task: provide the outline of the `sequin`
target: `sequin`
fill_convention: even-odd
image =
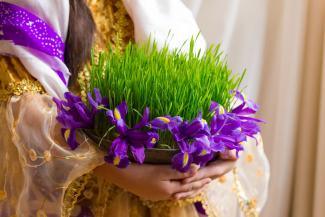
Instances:
[[[29,157],[31,161],[36,161],[37,159],[37,154],[35,150],[34,149],[30,149],[29,152]]]
[[[13,40],[17,44],[39,50],[51,56],[55,56],[64,61],[64,43],[58,34],[43,20],[33,14],[22,8],[16,5],[5,2],[0,2],[0,24],[2,25],[2,29],[3,35],[0,39],[9,40]]]
[[[49,162],[50,161],[52,160],[52,156],[50,152],[51,151],[44,151],[44,157],[45,161]]]

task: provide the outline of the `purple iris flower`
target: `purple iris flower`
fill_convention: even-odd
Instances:
[[[239,151],[243,150],[243,142],[247,140],[247,137],[254,137],[260,130],[259,123],[264,121],[254,118],[248,116],[257,113],[259,106],[251,100],[246,100],[243,95],[238,91],[231,91],[234,97],[241,103],[229,112],[225,111],[221,106],[215,102],[212,102],[209,111],[213,113],[213,115],[210,126],[211,126],[211,136],[214,141],[223,144],[226,148],[231,150],[234,149],[237,151],[237,156]]]
[[[259,106],[254,102],[250,100],[246,100],[243,94],[240,92],[236,90],[232,91],[231,92],[237,100],[239,100],[241,104],[234,108],[231,112],[238,115],[249,115],[254,114],[259,110]]]
[[[169,115],[164,116],[158,117],[152,120],[148,125],[151,128],[157,130],[169,130],[174,127],[177,126],[183,122],[182,118],[178,116],[172,117]]]
[[[202,113],[199,113],[199,114],[193,121],[189,123],[188,121],[175,121],[174,117],[174,121],[169,124],[168,129],[171,133],[172,134],[175,141],[177,142],[185,140],[193,140],[198,137],[200,137],[203,135],[209,135],[209,131],[210,131],[209,127],[207,123],[203,118],[202,120]]]
[[[241,128],[241,119],[236,116],[238,115],[231,113],[227,112],[222,109],[219,109],[220,105],[216,105],[213,110],[211,110],[214,114],[212,117],[210,125],[211,127],[211,139],[215,143],[214,145],[221,148],[223,147],[231,150],[235,149],[237,153],[243,149],[241,142],[246,140],[246,135],[242,133]],[[223,112],[218,112],[221,110]]]
[[[169,128],[169,130],[173,136],[174,140],[178,144],[180,148],[180,152],[173,157],[172,162],[172,166],[176,169],[181,172],[186,172],[189,168],[191,163],[196,163],[203,166],[207,162],[212,159],[213,155],[209,140],[203,142],[203,138],[208,138],[207,135],[209,135],[209,129],[208,125],[206,121],[202,119],[202,115],[200,112],[197,118],[195,118],[190,124],[188,121],[184,121],[178,124],[172,123]]]
[[[130,129],[125,122],[125,118],[127,114],[128,110],[127,103],[123,102],[113,110],[107,110],[106,115],[111,123],[111,124],[115,125],[117,131],[119,135],[113,142],[108,154],[105,158],[107,162],[112,163],[116,166],[123,168],[128,167],[129,161],[127,153],[129,148],[134,158],[138,163],[142,164],[144,160],[145,156],[144,152],[145,148],[153,148],[158,141],[159,137],[158,133],[151,131],[143,131],[141,128],[145,127],[148,123],[149,119],[149,108],[145,108],[142,118],[134,127]]]
[[[260,132],[260,128],[259,123],[265,123],[265,121],[256,118],[250,117],[247,115],[252,115],[256,113],[258,111],[259,107],[257,104],[250,100],[246,100],[244,96],[238,91],[232,91],[232,95],[233,93],[235,97],[236,98],[242,103],[236,107],[232,110],[232,113],[237,115],[237,116],[241,121],[241,128],[244,134],[249,137],[256,138],[253,136]]]
[[[90,129],[94,127],[94,113],[84,104],[79,96],[75,96],[70,92],[65,92],[64,96],[66,100],[60,100],[56,98],[53,98],[53,101],[56,103],[58,112],[57,118],[56,118],[59,123],[61,123],[62,127],[61,131],[62,135],[72,150],[76,149],[79,145],[76,139],[76,129]]]
[[[92,111],[96,113],[103,108],[107,108],[108,106],[108,100],[105,96],[104,99],[101,94],[99,89],[98,88],[94,88],[95,100],[93,97],[91,93],[90,92],[87,94],[88,100],[92,108]]]
[[[180,152],[173,157],[172,160],[172,167],[177,170],[181,172],[185,172],[189,170],[190,166],[193,162],[193,154],[195,151],[195,146],[192,145],[183,140],[178,142],[180,148]]]
[[[224,151],[224,146],[220,145],[220,143],[216,143],[212,140],[210,136],[208,136],[204,135],[204,136],[195,139],[195,140],[192,145],[194,148],[195,146],[195,151],[193,154],[193,159],[194,157],[193,163],[194,163],[201,166],[205,166],[208,162],[212,160],[216,152]]]
[[[107,156],[104,158],[106,162],[111,163],[116,166],[120,168],[126,168],[130,163],[129,161],[127,151],[128,153],[128,145],[125,140],[121,139],[123,138],[117,137],[112,143],[109,151]]]
[[[221,115],[225,114],[226,112],[226,111],[223,106],[217,103],[218,102],[211,101],[210,107],[209,108],[209,112],[211,112],[214,116],[214,114]]]
[[[127,103],[124,101],[113,110],[109,110],[106,112],[106,116],[107,116],[111,124],[115,125],[118,133],[123,134],[127,131],[128,128],[125,122],[125,117],[128,111]]]
[[[247,137],[254,137],[260,130],[259,123],[264,121],[249,116],[256,113],[259,106],[252,101],[246,100],[242,94],[238,91],[231,91],[239,104],[230,111],[226,111],[222,105],[212,101],[209,109],[211,120],[210,125],[203,119],[201,111],[193,121],[183,121],[181,117],[168,115],[155,118],[151,122],[149,119],[149,108],[145,108],[141,120],[130,129],[127,125],[125,119],[128,112],[128,107],[125,101],[112,110],[108,109],[108,100],[101,95],[99,89],[94,88],[94,96],[88,92],[89,109],[82,101],[80,97],[76,96],[69,92],[65,93],[65,100],[53,99],[57,105],[58,111],[57,119],[62,125],[62,135],[72,149],[78,148],[79,144],[76,139],[76,133],[77,129],[90,129],[94,127],[94,120],[96,115],[101,111],[106,111],[106,115],[110,123],[115,126],[118,136],[114,139],[105,159],[109,163],[111,163],[120,168],[125,168],[130,164],[128,153],[131,152],[136,162],[143,164],[145,157],[145,148],[153,148],[157,143],[159,139],[159,130],[164,131],[169,131],[179,147],[179,153],[172,158],[172,167],[181,172],[186,172],[190,168],[191,162],[203,166],[213,159],[216,153],[234,149],[237,153],[243,149],[242,143],[247,141]]]

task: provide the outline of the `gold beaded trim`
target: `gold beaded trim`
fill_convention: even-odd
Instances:
[[[22,80],[17,82],[13,82],[9,83],[8,87],[8,91],[14,95],[17,96],[19,96],[27,92],[40,93],[44,93],[43,87],[41,85],[38,81],[34,81],[25,79]]]
[[[238,172],[236,167],[234,170],[233,168],[234,182],[234,190],[237,196],[237,199],[240,207],[245,217],[257,217],[259,216],[256,209],[256,200],[254,199],[249,199],[245,192],[244,191],[241,185],[238,176]]]
[[[99,52],[103,49],[105,49],[109,44],[114,50],[123,51],[129,42],[134,41],[134,28],[133,23],[126,10],[122,1],[120,0],[88,0],[88,5],[92,12],[94,17],[98,32],[96,36],[96,42],[94,46],[94,51]],[[78,74],[78,84],[79,84],[83,101],[86,101],[87,93],[90,89],[90,74],[87,66]],[[98,56],[98,53],[93,53],[95,60]]]
[[[145,207],[147,207],[151,209],[154,209],[158,214],[159,212],[159,216],[164,217],[168,217],[170,216],[170,212],[172,207],[184,207],[195,203],[196,202],[202,202],[203,204],[203,193],[191,199],[179,200],[171,200],[152,202],[154,201],[142,200],[140,197],[139,199]]]
[[[62,209],[62,217],[70,217],[73,209],[78,200],[78,199],[91,177],[91,174],[88,173],[80,177],[72,182],[67,189],[65,193],[64,198]]]
[[[45,93],[44,89],[38,81],[23,79],[24,80],[14,82],[10,82],[6,88],[0,90],[0,101],[5,101],[11,96],[20,96],[27,92],[36,93],[41,93],[39,94]]]
[[[90,89],[90,74],[87,67],[83,67],[85,68],[80,72],[79,71],[78,78],[78,82],[80,89],[80,95],[83,101],[83,102],[87,102],[87,93]]]

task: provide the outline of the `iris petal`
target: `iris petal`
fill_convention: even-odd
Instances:
[[[143,163],[145,158],[144,147],[142,146],[139,147],[135,146],[131,146],[131,151],[135,160],[139,163],[141,164]]]
[[[71,150],[75,150],[80,144],[76,141],[76,130],[74,129],[63,129],[65,128],[61,129],[61,133],[63,137],[64,137],[67,143],[71,149]]]
[[[181,172],[185,172],[189,170],[190,166],[193,161],[193,159],[192,155],[187,152],[183,153],[184,152],[181,152],[177,154],[172,158],[172,167],[177,170]]]
[[[150,112],[148,107],[146,107],[142,116],[142,118],[139,123],[138,123],[133,127],[136,129],[142,128],[146,126],[148,124],[149,120],[149,114]]]

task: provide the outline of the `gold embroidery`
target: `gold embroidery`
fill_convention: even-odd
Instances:
[[[37,211],[36,216],[39,217],[47,217],[46,213],[45,212],[45,211],[40,209],[40,210]]]
[[[30,75],[17,58],[13,57],[0,56],[0,72],[1,70],[0,77],[0,101],[6,101],[9,97],[14,95],[19,96],[26,92],[41,93],[45,93],[40,83],[30,76]]]
[[[29,157],[31,161],[36,161],[37,159],[37,154],[35,150],[33,149],[29,149],[28,154],[29,152]]]
[[[209,201],[205,194],[203,194],[201,204],[202,202],[202,205],[208,217],[220,217],[220,215],[216,208],[216,207],[211,206],[209,203]]]
[[[234,184],[234,190],[237,196],[237,199],[240,207],[245,217],[258,217],[258,214],[256,208],[256,200],[254,199],[249,199],[243,189],[240,183],[238,176],[237,168],[235,168],[234,170],[233,168]]]
[[[252,154],[247,154],[246,158],[246,162],[249,163],[251,163],[253,161],[254,157]]]
[[[17,82],[13,82],[9,83],[8,87],[8,91],[12,94],[16,96],[19,96],[23,94],[28,92],[37,93],[44,93],[43,89],[39,82],[36,81],[23,79],[23,80]]]
[[[62,217],[70,217],[73,209],[78,200],[78,199],[85,187],[91,177],[91,175],[89,174],[85,174],[70,184],[65,193],[65,195],[63,203],[62,213]]]
[[[52,160],[52,156],[50,151],[44,151],[44,157],[45,161],[49,162],[50,161]]]
[[[89,83],[90,79],[90,75],[88,69],[85,67],[80,73],[79,71],[78,78],[78,83],[80,87],[80,95],[83,101],[86,102],[87,100],[87,91],[88,93],[90,89],[90,85]]]
[[[90,190],[85,190],[83,193],[84,197],[87,199],[92,199],[94,195],[92,191]]]
[[[133,41],[134,37],[133,23],[128,14],[121,0],[89,0],[88,5],[92,11],[93,15],[98,31],[95,42],[94,49],[97,52],[107,48],[107,46],[111,46],[113,49],[122,51],[130,41]],[[78,83],[80,87],[80,94],[83,101],[86,101],[87,93],[90,89],[89,83],[90,77],[88,66],[87,66],[78,74]],[[99,53],[93,53],[95,60]]]

